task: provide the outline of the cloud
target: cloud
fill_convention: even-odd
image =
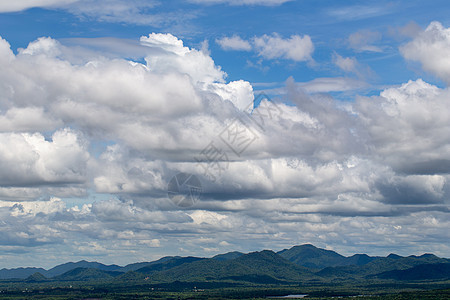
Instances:
[[[381,97],[371,98],[359,98],[356,103],[355,109],[369,134],[375,150],[375,154],[379,155],[379,159],[392,166],[395,170],[403,172],[419,172],[419,174],[433,174],[442,172],[442,166],[438,166],[434,161],[449,159],[448,150],[448,134],[449,126],[446,121],[450,115],[450,111],[447,106],[448,90],[442,90],[419,79],[415,81],[410,81],[401,86],[387,89],[381,93]]]
[[[361,30],[350,35],[348,39],[349,47],[353,49],[358,52],[362,52],[366,51],[371,52],[383,52],[382,47],[374,45],[377,42],[381,40],[381,33],[374,31]]]
[[[333,7],[327,10],[327,14],[339,20],[345,20],[343,21],[349,20],[353,21],[354,20],[359,20],[371,18],[385,15],[390,14],[395,10],[395,6],[392,4],[387,5],[383,4],[384,5],[356,5],[344,7]]]
[[[309,36],[305,35],[302,37],[298,35],[292,35],[290,38],[286,39],[281,38],[278,34],[273,34],[272,36],[266,35],[259,37],[255,37],[253,41],[256,49],[259,55],[267,59],[278,59],[276,58],[290,59],[296,61],[306,61],[311,60],[311,55],[314,50],[314,46]]]
[[[224,37],[220,39],[217,39],[216,42],[217,43],[225,50],[247,51],[251,51],[252,47],[249,42],[236,35],[231,36],[233,37]]]
[[[295,61],[311,61],[311,56],[314,50],[314,46],[309,35],[305,35],[302,37],[298,35],[293,35],[289,38],[284,39],[276,33],[270,35],[265,35],[258,37],[254,37],[251,41],[244,40],[240,37],[236,35],[230,37],[226,37],[216,40],[223,50],[230,51],[228,50],[241,51],[251,51],[252,49],[260,56],[266,59],[289,59]]]
[[[211,255],[206,251],[249,250],[290,246],[294,243],[310,242],[322,247],[332,243],[339,249],[351,250],[363,245],[370,251],[374,241],[382,246],[392,245],[391,236],[399,235],[398,246],[408,248],[419,232],[443,240],[448,237],[449,153],[448,122],[450,111],[447,101],[449,91],[418,80],[387,88],[377,96],[356,98],[354,102],[335,101],[327,92],[352,90],[365,87],[361,81],[349,77],[319,78],[301,83],[288,79],[282,98],[264,96],[255,106],[253,86],[245,80],[227,81],[226,74],[205,51],[190,48],[174,35],[152,33],[131,44],[129,40],[90,40],[75,46],[48,38],[40,38],[15,54],[5,40],[0,40],[0,199],[0,249],[7,257],[12,250],[36,248],[31,262],[52,264],[54,253],[62,260],[83,259],[75,254],[80,250],[88,256],[100,251],[107,261],[121,263],[159,258],[158,246],[170,250],[166,255]],[[202,198],[192,208],[180,209],[167,198],[167,183],[179,172],[194,173],[202,182]],[[196,160],[212,143],[229,156],[214,181],[208,179],[204,166]],[[241,124],[240,129],[255,138],[240,154],[233,153],[233,124]],[[261,38],[265,48],[272,38],[280,38],[282,50],[273,50],[272,59],[300,59],[287,51],[284,43],[297,45],[297,38],[284,39],[274,35]],[[355,60],[335,57],[345,72],[354,70]],[[116,44],[122,48],[111,54],[92,51],[92,47],[107,49]],[[127,52],[145,57],[142,63],[123,58]]]
[[[317,78],[309,82],[299,83],[299,85],[303,88],[309,93],[320,93],[335,92],[339,92],[355,90],[364,88],[368,86],[365,82],[356,79],[343,77],[334,77],[330,78]]]
[[[53,117],[45,113],[42,107],[30,107],[20,108],[14,107],[10,109],[4,114],[0,116],[0,132],[21,131],[27,132],[32,131],[45,131],[53,128],[62,126],[63,124],[58,120],[54,120]]]
[[[242,5],[255,5],[274,6],[281,5],[281,4],[292,1],[293,0],[239,0],[188,0],[191,2],[201,4],[219,4]]]
[[[46,141],[44,137],[40,133],[32,134],[0,133],[0,167],[3,171],[0,174],[0,185],[5,187],[12,186],[22,186],[69,183],[81,183],[85,181],[86,171],[86,166],[89,156],[86,147],[78,136],[69,130],[66,129],[55,132],[50,141]]]
[[[37,7],[51,9],[58,9],[65,10],[83,19],[89,19],[103,22],[137,24],[140,25],[150,25],[160,27],[176,26],[177,24],[184,23],[188,20],[195,18],[195,13],[183,12],[183,14],[179,14],[175,12],[164,12],[154,13],[151,11],[162,3],[156,0],[131,0],[127,1],[121,0],[106,0],[102,1],[90,0],[20,0],[12,2],[4,2],[0,4],[0,13],[5,12],[15,12]]]
[[[0,4],[0,12],[13,12],[20,11],[35,7],[54,7],[68,4],[73,3],[80,0],[18,0],[16,1],[2,1]]]
[[[405,38],[405,37],[410,38],[415,38],[419,33],[423,31],[423,30],[416,22],[412,21],[410,21],[410,22],[403,26],[397,27],[393,27],[389,28],[389,34],[393,36],[395,38],[399,40],[401,40]]]
[[[396,176],[388,179],[389,181],[382,180],[376,184],[381,193],[389,203],[400,204],[421,204],[438,203],[443,202],[444,191],[443,189],[446,181],[444,177],[439,175],[413,175],[409,176],[403,177]]]
[[[175,27],[181,23],[184,27],[187,21],[196,17],[195,12],[189,12],[185,11],[181,14],[175,11],[169,12],[152,12],[156,7],[161,6],[161,2],[156,0],[105,0],[101,1],[91,0],[18,0],[13,2],[9,1],[0,3],[0,13],[11,12],[16,12],[38,7],[52,9],[63,9],[81,18],[98,20],[102,22],[123,23],[143,25],[150,25],[158,27],[166,27],[170,26]],[[293,0],[247,0],[243,1],[231,0],[190,0],[190,2],[202,5],[220,4],[237,5],[248,5],[277,6]]]
[[[351,73],[355,74],[358,78],[369,78],[374,76],[374,73],[370,67],[362,64],[354,57],[344,57],[335,52],[333,55],[332,59],[333,63],[346,73]]]
[[[450,83],[450,56],[448,50],[450,47],[450,28],[444,28],[440,22],[432,22],[426,29],[419,34],[410,42],[400,47],[400,51],[404,58],[408,60],[420,62],[424,70],[437,76],[447,83]]]
[[[333,62],[342,70],[346,72],[357,73],[358,62],[357,62],[356,58],[352,57],[345,57],[345,58],[336,53],[333,56]]]

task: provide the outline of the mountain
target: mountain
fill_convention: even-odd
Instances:
[[[104,271],[99,269],[91,268],[83,268],[79,267],[52,278],[53,280],[62,281],[80,281],[103,280],[108,280],[120,275],[124,273],[120,272],[112,271]]]
[[[33,283],[37,282],[41,282],[49,280],[45,277],[45,276],[38,272],[36,272],[25,279],[26,282],[33,282]]]
[[[364,265],[355,265],[332,267],[324,268],[316,274],[323,277],[342,277],[346,276],[357,277],[362,277],[374,275],[385,272],[396,270],[405,270],[423,264],[431,264],[450,263],[450,260],[444,258],[440,258],[431,254],[426,254],[419,256],[414,256],[402,257],[395,255],[390,255],[387,257],[379,257]]]
[[[149,274],[147,275],[160,271],[162,271],[170,269],[180,265],[187,264],[204,259],[205,258],[191,257],[172,257],[171,259],[155,262],[148,265],[142,268],[136,270],[136,273],[137,272],[145,274]]]
[[[356,254],[349,257],[345,257],[347,258],[344,260],[345,265],[364,265],[378,258],[369,256],[366,254]]]
[[[129,271],[121,274],[116,277],[115,276],[115,281],[118,282],[133,282],[145,280],[146,277],[147,279],[147,275],[134,271]]]
[[[199,260],[194,262],[183,264],[173,268],[150,275],[151,279],[158,282],[183,281],[199,281],[222,280],[233,280],[255,282],[292,282],[300,280],[313,275],[310,271],[289,261],[272,251],[268,250],[246,254],[234,259],[224,260],[219,260],[212,258]]]
[[[395,259],[399,259],[403,257],[396,254],[391,253],[391,254],[388,255],[387,258]]]
[[[245,254],[237,251],[233,251],[235,252],[230,252],[223,254],[219,254],[211,258],[222,261],[227,260],[234,259],[239,257]]]
[[[317,269],[321,269],[326,267],[333,266],[345,265],[346,257],[343,256],[333,251],[318,248],[310,244],[304,244],[306,245],[295,246],[289,249],[285,249],[278,252],[279,255],[288,260],[296,264],[309,268]]]
[[[117,265],[106,265],[96,262],[90,262],[83,260],[75,263],[71,262],[70,262],[63,264],[57,266],[49,270],[42,273],[43,274],[48,278],[57,276],[74,269],[79,268],[89,268],[96,269],[104,271],[115,271],[120,270],[121,267]]]
[[[376,277],[385,279],[406,280],[450,280],[450,263],[440,263],[436,264],[422,264],[408,269],[402,270],[394,270],[381,273],[376,275]]]
[[[129,264],[121,268],[117,270],[123,272],[135,271],[146,266],[154,264],[162,263],[166,261],[170,260],[177,257],[171,256],[165,256],[167,257],[163,257],[155,261],[149,262],[142,262]]]
[[[15,278],[20,279],[24,279],[38,272],[42,274],[46,272],[46,270],[42,268],[29,267],[27,268],[22,268],[8,269],[4,268],[0,270],[0,279],[10,279]]]
[[[357,254],[347,257],[341,255],[333,251],[318,248],[310,244],[306,244],[282,250],[276,253],[270,250],[266,250],[244,254],[236,251],[217,255],[211,258],[168,256],[149,262],[142,262],[130,264],[123,267],[116,265],[106,265],[101,263],[84,261],[64,263],[49,270],[38,268],[28,268],[4,269],[0,270],[0,279],[25,280],[22,282],[113,280],[117,282],[122,281],[133,282],[143,282],[167,284],[175,282],[191,282],[222,281],[234,283],[245,282],[264,284],[322,282],[329,282],[329,280],[347,280],[351,279],[364,280],[371,278],[376,278],[380,280],[442,280],[447,278],[450,260],[430,254],[404,257],[394,254],[390,254],[386,257],[374,257],[363,254]]]

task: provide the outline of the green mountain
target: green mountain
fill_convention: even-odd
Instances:
[[[380,273],[396,270],[405,270],[423,264],[432,264],[449,263],[450,260],[438,257],[431,254],[425,254],[421,256],[416,256],[402,257],[395,255],[391,255],[387,257],[379,257],[364,265],[355,265],[332,267],[328,267],[323,269],[316,274],[323,277],[362,277],[379,274]]]
[[[137,272],[149,275],[159,271],[162,271],[170,269],[180,265],[187,264],[197,261],[202,260],[204,260],[204,258],[191,257],[172,257],[171,259],[165,260],[161,262],[156,263],[152,263],[142,268],[136,270],[136,273]]]
[[[48,280],[45,276],[38,272],[36,272],[25,279],[26,282],[43,282]]]
[[[126,282],[146,282],[154,284],[170,284],[176,282],[188,283],[197,282],[225,282],[229,284],[253,283],[264,284],[273,284],[292,283],[296,284],[328,282],[335,280],[355,280],[364,281],[368,279],[385,280],[441,280],[450,279],[448,275],[450,260],[430,254],[404,257],[392,253],[386,257],[372,257],[365,254],[357,254],[347,257],[341,255],[333,251],[322,249],[306,244],[283,250],[277,253],[267,250],[245,254],[238,252],[231,252],[217,255],[211,258],[169,256],[150,262],[139,262],[122,267],[115,265],[106,265],[96,262],[81,261],[76,263],[71,262],[59,265],[49,270],[38,268],[28,268],[4,269],[0,270],[0,278],[14,282],[30,282],[59,281],[80,281],[87,282],[91,281]]]
[[[83,260],[75,263],[74,262],[70,262],[62,264],[43,272],[42,274],[43,274],[47,277],[53,277],[57,276],[74,269],[77,268],[89,268],[101,270],[106,271],[118,271],[121,267],[117,265],[105,265],[101,263],[95,262],[90,262]]]
[[[344,260],[345,265],[364,265],[376,259],[378,257],[373,257],[369,256],[366,254],[355,254],[355,255],[348,257],[346,257],[345,262]]]
[[[333,251],[318,248],[310,244],[304,244],[306,245],[295,246],[289,249],[285,249],[278,252],[279,255],[288,260],[296,264],[309,268],[317,269],[321,269],[326,267],[333,266],[346,265],[346,257],[343,256]]]
[[[20,279],[24,279],[38,272],[42,274],[43,274],[48,271],[42,268],[29,267],[27,268],[22,268],[8,269],[4,268],[0,270],[0,279],[10,279],[15,278]]]
[[[154,264],[162,263],[166,261],[170,260],[177,257],[171,256],[165,256],[167,257],[163,257],[155,261],[149,262],[142,262],[129,264],[116,270],[116,271],[127,272],[131,271],[135,271],[146,266]]]
[[[133,282],[146,280],[144,279],[147,278],[147,275],[134,271],[129,271],[127,272],[122,274],[115,277],[114,280],[117,282]]]
[[[219,254],[211,258],[222,261],[227,260],[234,259],[239,257],[245,254],[237,251],[233,251],[235,252],[230,252],[223,254]]]
[[[410,281],[423,280],[450,280],[450,263],[440,263],[436,264],[422,264],[408,269],[402,270],[394,270],[381,273],[376,275],[376,277],[385,279],[406,280]]]
[[[121,272],[109,271],[103,271],[98,269],[90,268],[83,268],[79,267],[71,270],[65,273],[58,276],[52,278],[53,280],[58,281],[82,281],[86,282],[88,281],[109,280],[111,279],[124,273]]]
[[[183,281],[200,281],[223,280],[234,280],[254,282],[294,282],[302,280],[309,276],[313,276],[312,272],[285,259],[272,251],[264,250],[264,251],[245,254],[235,259],[223,260],[219,260],[212,258],[183,264],[167,270],[155,273],[150,276],[152,281],[160,282]]]

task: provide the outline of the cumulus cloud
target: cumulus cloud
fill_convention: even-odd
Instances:
[[[314,50],[314,46],[310,37],[311,36],[305,35],[302,37],[298,35],[292,35],[290,38],[284,39],[277,34],[270,35],[262,35],[264,36],[254,38],[254,44],[259,56],[269,59],[278,59],[276,58],[290,59],[296,61],[306,61],[311,60],[311,55]]]
[[[74,259],[73,250],[92,255],[97,251],[112,261],[127,263],[124,253],[135,253],[133,260],[153,259],[148,253],[159,247],[172,250],[174,255],[195,254],[199,251],[256,250],[270,246],[269,242],[289,247],[294,242],[311,242],[321,247],[331,243],[344,248],[346,243],[392,245],[388,237],[397,234],[402,237],[423,230],[430,235],[448,238],[448,181],[450,170],[448,91],[419,80],[386,89],[377,96],[357,98],[354,102],[342,103],[323,93],[363,88],[362,82],[347,77],[319,78],[302,84],[289,79],[282,98],[257,97],[255,103],[252,84],[243,80],[227,82],[225,73],[206,52],[186,47],[182,40],[170,34],[152,33],[135,42],[145,59],[143,63],[87,51],[75,57],[71,47],[50,38],[40,38],[14,54],[6,40],[0,40],[0,197],[1,234],[0,249],[7,251],[49,245],[63,257]],[[202,182],[203,197],[194,207],[182,210],[167,198],[167,184],[178,171],[196,174]],[[280,48],[269,49],[279,35],[261,37],[265,58],[276,59],[309,60],[313,48],[301,54],[288,52],[286,45],[308,45],[307,37],[283,39]],[[204,165],[196,159],[213,145],[228,156],[214,181],[206,176]],[[251,142],[240,152],[235,149],[233,129],[245,129],[243,139]],[[341,57],[337,59],[343,70],[353,71],[354,60]],[[71,249],[64,248],[64,239],[77,240]],[[399,245],[410,246],[406,238]],[[413,225],[408,216],[415,216]]]
[[[421,32],[410,42],[400,47],[400,52],[406,59],[419,62],[422,64],[423,69],[437,76],[447,83],[450,83],[450,55],[448,51],[450,47],[450,28],[444,28],[440,22],[433,22],[425,29],[427,30]]]
[[[448,89],[442,90],[419,79],[415,81],[410,81],[398,87],[390,88],[382,92],[379,98],[359,98],[355,107],[373,143],[375,152],[379,158],[390,165],[398,171],[409,172],[419,172],[423,174],[432,174],[441,170],[443,166],[438,166],[434,161],[449,159],[448,145],[449,141],[446,133],[449,129],[448,120],[450,112],[448,108]],[[425,171],[424,166],[428,164],[429,171]]]
[[[5,186],[27,186],[41,184],[80,183],[84,182],[86,174],[86,165],[89,158],[89,154],[84,144],[77,135],[69,130],[61,130],[54,133],[50,141],[46,141],[44,137],[40,133],[32,134],[28,134],[4,133],[0,134],[0,167],[2,171],[0,174],[0,185]]]
[[[248,41],[244,40],[239,36],[238,35],[234,35],[230,37],[224,37],[215,41],[223,48],[221,49],[228,50],[249,51],[253,48],[252,47]]]
[[[355,57],[343,57],[336,53],[335,53],[333,57],[333,62],[342,70],[346,72],[350,72],[357,73],[358,63]]]
[[[293,35],[289,38],[282,38],[279,34],[275,33],[271,35],[264,35],[259,37],[255,37],[249,41],[243,39],[236,35],[229,37],[224,37],[215,41],[225,50],[249,51],[253,49],[260,56],[266,59],[287,59],[295,61],[308,61],[312,59],[311,56],[314,50],[314,46],[310,37],[307,35],[302,36],[298,35]]]

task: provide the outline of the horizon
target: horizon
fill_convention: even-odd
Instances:
[[[349,254],[345,255],[340,253],[333,250],[325,249],[315,246],[311,244],[304,244],[300,245],[296,245],[283,249],[279,250],[267,249],[257,250],[248,252],[232,251],[221,253],[214,254],[210,256],[204,256],[186,255],[188,256],[170,255],[162,256],[158,258],[150,260],[136,261],[131,262],[124,264],[117,264],[112,262],[108,263],[105,263],[100,260],[89,260],[83,259],[76,261],[67,261],[59,263],[58,264],[46,267],[40,266],[19,266],[7,268],[0,268],[3,269],[7,269],[7,270],[23,268],[41,268],[47,270],[47,271],[55,267],[69,263],[74,263],[74,264],[82,262],[93,263],[99,263],[108,266],[114,266],[125,267],[132,264],[139,263],[147,263],[157,261],[163,258],[170,257],[193,257],[209,259],[214,257],[220,255],[236,252],[243,254],[259,253],[263,251],[270,251],[277,254],[284,250],[288,250],[295,247],[305,246],[312,246],[317,249],[324,250],[333,251],[338,254],[344,257],[351,257],[355,255],[367,255],[370,257],[387,257],[391,255],[397,255],[401,257],[418,257],[431,254],[437,256],[433,253],[428,253],[414,254],[402,255],[395,253],[391,253],[384,255],[369,255],[365,253],[357,253]],[[445,259],[450,259],[449,257],[444,257],[436,256]]]
[[[307,243],[345,255],[362,252],[370,255],[428,253],[450,258],[450,64],[450,4],[443,0],[427,1],[384,0],[377,2],[316,0],[129,0],[17,0],[0,3],[0,256],[0,266],[8,268],[26,265],[54,266],[62,262],[101,259],[103,263],[125,264],[131,261],[150,261],[167,255],[208,257],[215,253],[248,252]]]

